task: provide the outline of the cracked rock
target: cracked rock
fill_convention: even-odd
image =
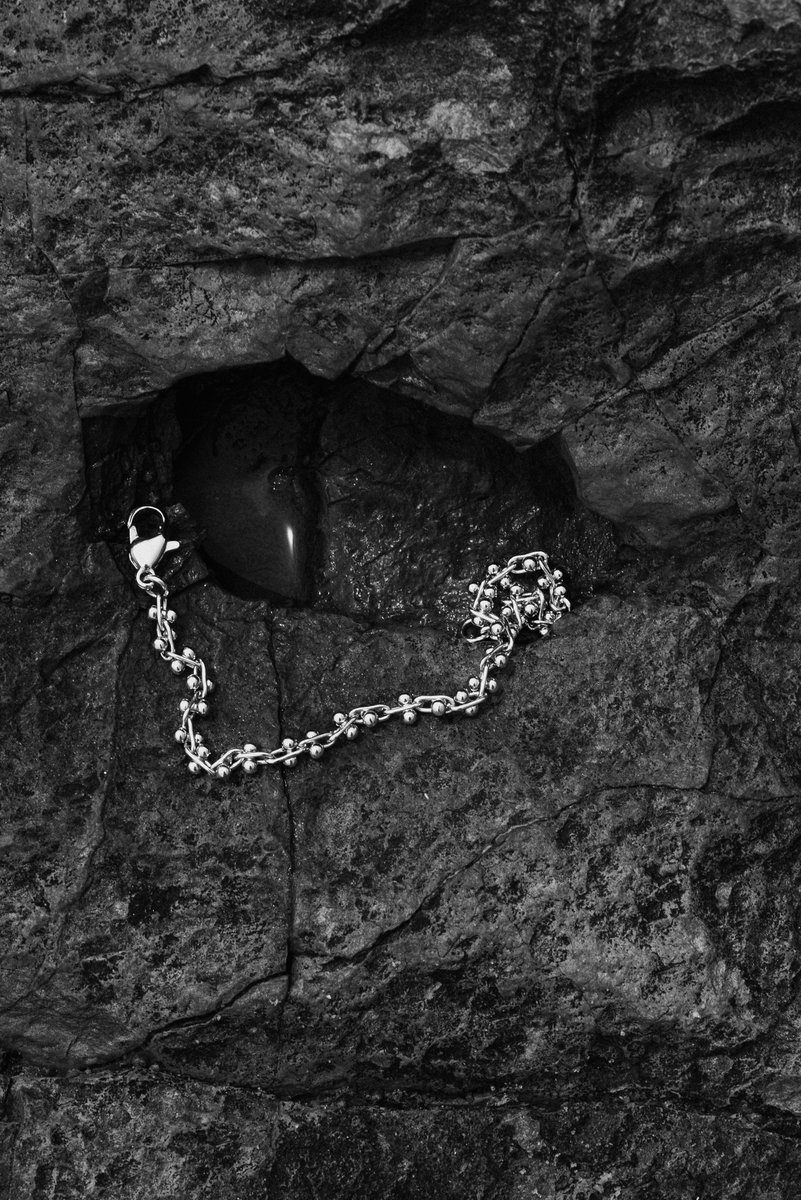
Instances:
[[[799,400],[800,14],[788,0],[441,3],[359,0],[347,6],[113,5],[86,12],[46,1],[5,12],[0,57],[0,328],[0,666],[2,905],[0,1192],[10,1200],[274,1197],[619,1200],[795,1200],[799,1168],[799,590],[801,419]],[[564,570],[573,607],[548,638],[517,645],[498,694],[476,720],[388,722],[316,762],[217,782],[190,776],[174,736],[185,683],[161,662],[127,556],[126,516],[145,502],[163,506],[182,550],[164,561],[180,642],[202,653],[217,687],[203,733],[215,750],[328,728],[334,711],[464,683],[481,655],[458,639],[467,583],[498,558],[538,545]],[[191,436],[210,397],[229,415],[246,400],[260,427],[240,448],[270,459],[311,395],[314,416],[288,461],[303,477],[304,585],[237,591],[208,548],[208,459],[182,479]]]

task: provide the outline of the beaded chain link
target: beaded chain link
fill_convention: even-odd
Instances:
[[[354,740],[362,729],[370,729],[396,716],[412,726],[423,713],[440,718],[463,713],[471,718],[499,686],[492,673],[504,667],[519,635],[525,628],[547,636],[553,625],[570,606],[560,571],[551,569],[545,552],[536,551],[511,557],[505,566],[490,564],[482,581],[468,585],[471,598],[470,615],[463,624],[462,633],[468,642],[488,644],[474,676],[454,694],[399,695],[397,702],[362,705],[333,715],[331,729],[321,733],[310,731],[301,739],[285,738],[280,747],[265,751],[250,743],[229,749],[215,759],[195,726],[196,719],[209,715],[208,697],[215,687],[200,656],[190,646],[176,651],[175,624],[177,615],[169,606],[169,589],[154,570],[164,553],[177,549],[180,543],[164,538],[165,518],[161,510],[148,506],[133,510],[128,520],[131,562],[136,568],[136,584],[154,601],[147,613],[157,626],[153,647],[177,676],[188,672],[186,683],[190,696],[179,701],[180,723],[174,739],[183,746],[190,773],[225,778],[240,768],[249,775],[263,765],[294,767],[303,753],[317,760],[341,739]],[[146,511],[158,514],[157,533],[140,537],[135,522]]]

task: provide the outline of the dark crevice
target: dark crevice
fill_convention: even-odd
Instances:
[[[165,269],[190,269],[216,266],[221,268],[251,264],[277,267],[330,268],[334,267],[345,268],[358,264],[367,265],[398,257],[423,260],[433,257],[447,256],[460,241],[481,239],[485,236],[480,232],[461,232],[390,244],[351,255],[339,254],[300,256],[261,254],[257,252],[244,254],[170,261],[163,264]],[[132,266],[112,269],[129,271],[148,270],[143,267]]]
[[[789,1113],[765,1101],[746,1086],[725,1099],[690,1076],[677,1080],[637,1078],[589,1086],[585,1077],[575,1080],[578,1092],[569,1086],[560,1090],[545,1086],[541,1077],[527,1071],[488,1075],[477,1082],[411,1081],[400,1079],[365,1079],[360,1082],[331,1081],[303,1086],[232,1079],[226,1075],[209,1075],[146,1057],[144,1064],[135,1052],[118,1061],[86,1066],[81,1075],[92,1077],[95,1085],[124,1077],[134,1071],[141,1077],[142,1066],[148,1064],[168,1079],[189,1081],[200,1086],[257,1097],[266,1103],[281,1102],[312,1106],[345,1105],[350,1109],[422,1110],[433,1107],[485,1107],[495,1110],[521,1109],[539,1112],[546,1120],[577,1101],[584,1107],[596,1104],[614,1105],[625,1100],[643,1103],[668,1099],[672,1108],[706,1117],[728,1117],[761,1132],[768,1132],[792,1141],[801,1140],[801,1121],[795,1113]],[[713,1049],[701,1058],[712,1063],[716,1057],[737,1058],[750,1049],[759,1049],[752,1043],[744,1042],[739,1046]],[[24,1071],[25,1079],[61,1077],[63,1071]],[[13,1105],[15,1081],[20,1075],[11,1075],[6,1092],[6,1105]],[[618,1036],[608,1047],[616,1052],[625,1049]],[[193,1018],[186,1018],[185,1024],[195,1023]]]
[[[743,104],[757,109],[774,101],[764,99],[765,77],[770,74],[773,87],[778,88],[784,78],[794,86],[797,67],[793,57],[776,54],[774,63],[762,55],[740,63],[724,63],[700,64],[693,72],[684,64],[679,68],[668,63],[628,66],[619,70],[600,70],[596,72],[596,100],[598,116],[604,131],[612,126],[619,114],[627,114],[641,107],[653,109],[666,102],[674,108],[685,108],[701,115],[708,108],[710,122],[709,135],[715,131],[716,106],[708,101],[718,93],[731,94],[737,98],[738,121],[742,119]],[[788,103],[794,108],[797,102],[793,96]]]
[[[287,357],[275,363],[187,378],[144,408],[83,421],[89,496],[87,537],[107,539],[122,570],[129,576],[125,540],[126,515],[136,504],[155,504],[170,510],[171,534],[183,543],[182,555],[164,563],[173,593],[204,576],[245,599],[265,598],[284,607],[302,605],[378,624],[398,621],[446,624],[463,611],[466,583],[481,574],[490,560],[537,547],[547,549],[564,572],[573,602],[592,593],[618,554],[613,526],[583,508],[556,437],[521,452],[468,420],[348,375],[333,381],[317,378]]]
[[[455,6],[443,0],[406,0],[404,3],[387,6],[377,19],[354,22],[350,36],[351,43],[356,46],[378,43],[383,46],[442,35],[448,32],[465,32],[471,30],[486,35],[489,16],[486,5],[468,2]]]
[[[169,1069],[168,1065],[152,1057],[151,1048],[154,1041],[175,1031],[206,1024],[219,1018],[220,1014],[226,1010],[232,1008],[256,988],[265,984],[285,980],[284,972],[274,972],[249,980],[226,998],[221,1000],[210,1008],[184,1017],[176,1018],[151,1030],[137,1042],[126,1047],[120,1053],[102,1056],[94,1061],[81,1061],[80,1068],[81,1072],[96,1071],[104,1071],[122,1068],[143,1057],[149,1061],[157,1062],[160,1068]],[[63,1069],[53,1074],[64,1074]]]
[[[267,983],[284,980],[284,972],[273,972],[250,980],[237,989],[234,993],[208,1010],[173,1020],[149,1032],[139,1046],[126,1052],[128,1054],[137,1053],[151,1044],[156,1038],[164,1036],[172,1031],[212,1021],[222,1012],[234,1006],[256,988]]]

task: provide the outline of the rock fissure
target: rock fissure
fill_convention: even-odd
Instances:
[[[281,763],[279,770],[287,820],[287,846],[288,860],[286,914],[286,953],[283,973],[287,981],[286,991],[281,1003],[278,1024],[278,1054],[280,1058],[283,1034],[285,1009],[290,1000],[295,979],[295,966],[297,954],[295,949],[297,904],[296,891],[297,848],[295,818],[288,779],[288,769]],[[283,686],[275,647],[273,618],[268,624],[268,652],[274,675],[276,688],[279,735],[283,742],[286,735]]]
[[[402,933],[410,927],[418,916],[428,908],[450,882],[468,872],[482,860],[484,856],[493,851],[514,833],[535,826],[557,822],[563,813],[572,810],[581,801],[574,801],[551,814],[514,824],[500,831],[476,854],[466,862],[450,870],[439,880],[434,888],[427,892],[410,913],[394,926],[383,930],[373,941],[350,954],[327,957],[306,952],[298,956],[316,960],[324,971],[343,965],[361,964],[374,952],[394,943]]]
[[[63,957],[63,941],[70,912],[78,906],[92,884],[92,868],[96,858],[107,838],[106,815],[109,797],[115,786],[120,739],[122,703],[121,668],[130,651],[139,614],[137,614],[122,633],[115,664],[114,683],[114,709],[109,738],[109,750],[104,768],[99,773],[102,779],[91,816],[92,829],[88,839],[89,847],[86,853],[72,894],[66,897],[60,908],[61,922],[57,938],[56,959]]]

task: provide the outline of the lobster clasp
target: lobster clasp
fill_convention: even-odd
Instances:
[[[132,511],[127,522],[130,539],[130,550],[129,555],[132,565],[139,570],[146,568],[153,569],[165,553],[178,549],[180,542],[173,540],[167,540],[164,534],[166,519],[163,512],[154,506],[145,505]],[[156,515],[157,520],[152,518],[138,524],[139,514],[149,512]],[[139,528],[143,524],[151,526],[155,525],[155,532],[139,534]]]

